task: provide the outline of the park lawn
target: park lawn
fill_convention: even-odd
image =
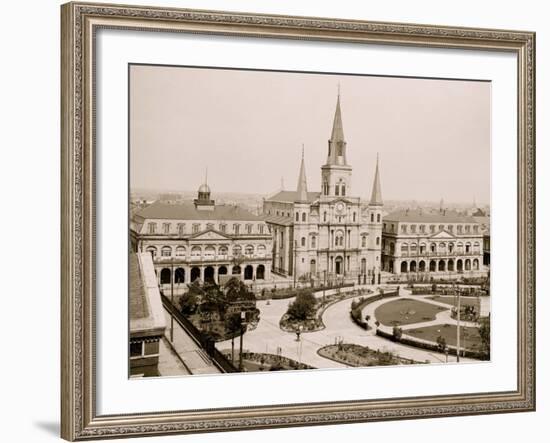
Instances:
[[[448,309],[428,303],[416,300],[408,299],[400,299],[383,304],[376,309],[374,314],[376,319],[382,324],[386,326],[393,326],[406,325],[435,320],[437,313],[448,310]]]
[[[456,298],[453,296],[432,296],[434,297],[429,297],[430,299],[438,302],[447,304],[451,306],[456,306]],[[461,307],[470,306],[479,306],[480,302],[478,297],[461,296]]]
[[[456,325],[440,324],[441,325],[436,325],[403,331],[403,334],[409,335],[421,339],[430,341],[436,343],[439,336],[444,338],[448,346],[456,346]],[[472,327],[467,327],[461,326],[461,348],[465,348],[469,350],[478,351],[483,350],[478,328]]]

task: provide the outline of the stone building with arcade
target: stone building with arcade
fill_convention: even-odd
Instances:
[[[401,210],[386,215],[383,220],[382,243],[382,266],[384,271],[394,274],[420,277],[424,275],[445,277],[468,276],[478,276],[487,275],[487,270],[483,263],[484,251],[483,252],[484,232],[481,225],[474,217],[460,214],[454,211],[441,209],[437,212],[424,212],[420,210]]]
[[[378,283],[380,279],[381,261],[382,215],[383,204],[382,200],[379,169],[377,160],[370,201],[356,196],[352,184],[352,167],[347,160],[347,145],[344,135],[340,98],[338,94],[326,161],[321,167],[322,191],[308,191],[303,151],[296,191],[282,190],[264,200],[263,213],[273,235],[272,269],[278,274],[320,283],[337,280],[361,283]],[[362,164],[361,173],[366,174],[367,166]]]
[[[130,225],[130,236],[133,250],[137,252],[147,252],[151,254],[159,283],[163,289],[174,288],[176,293],[186,289],[186,284],[198,279],[219,283],[232,274],[246,281],[262,281],[270,279],[272,242],[268,226],[263,219],[240,207],[232,205],[218,205],[212,200],[209,186],[206,182],[198,189],[198,198],[191,202],[168,203],[157,201],[146,207],[137,211],[132,217]]]

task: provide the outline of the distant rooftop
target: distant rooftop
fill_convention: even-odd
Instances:
[[[167,203],[158,201],[136,212],[136,216],[146,219],[164,219],[187,220],[217,220],[240,221],[261,221],[262,218],[240,207],[231,205],[217,205],[211,210],[205,210],[197,209],[194,203],[190,202],[176,203]]]
[[[297,191],[282,191],[278,192],[274,195],[265,200],[270,201],[293,202],[299,201],[299,196]],[[318,192],[307,192],[307,201],[311,203],[318,199],[322,193]]]
[[[458,212],[451,210],[445,210],[441,212],[429,212],[418,210],[401,210],[390,213],[384,217],[384,221],[411,222],[424,222],[428,223],[432,222],[435,223],[439,222],[456,223],[476,223],[476,221],[473,217],[460,214]]]

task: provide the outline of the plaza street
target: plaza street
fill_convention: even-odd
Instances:
[[[302,334],[300,342],[296,341],[296,334],[282,331],[279,326],[279,321],[294,298],[281,300],[259,301],[256,306],[260,309],[260,320],[255,330],[245,332],[243,349],[251,352],[276,354],[279,346],[282,350],[282,355],[317,368],[342,368],[347,366],[322,357],[317,354],[317,350],[326,345],[333,344],[338,340],[342,340],[346,343],[352,343],[383,351],[390,351],[402,357],[422,362],[440,363],[445,362],[445,356],[440,354],[407,346],[376,336],[374,329],[366,331],[358,326],[351,320],[349,311],[352,300],[359,299],[361,295],[335,303],[328,308],[323,315],[323,321],[326,328],[320,331]],[[217,349],[224,351],[231,349],[231,340],[217,343]],[[463,358],[460,362],[475,362],[475,360]],[[238,339],[235,344],[238,348]]]

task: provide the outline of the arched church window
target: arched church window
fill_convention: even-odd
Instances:
[[[339,188],[340,188],[338,184],[336,185],[335,186],[335,195],[338,196],[339,196]]]
[[[306,220],[306,213],[304,213],[306,212],[302,213],[302,222],[305,222]]]
[[[306,239],[307,238],[303,237],[301,239],[301,245],[302,247],[306,246]]]
[[[379,214],[377,214],[377,222],[379,223],[381,220],[381,215]]]
[[[299,214],[300,213],[296,212],[296,222],[300,221],[299,220]]]

